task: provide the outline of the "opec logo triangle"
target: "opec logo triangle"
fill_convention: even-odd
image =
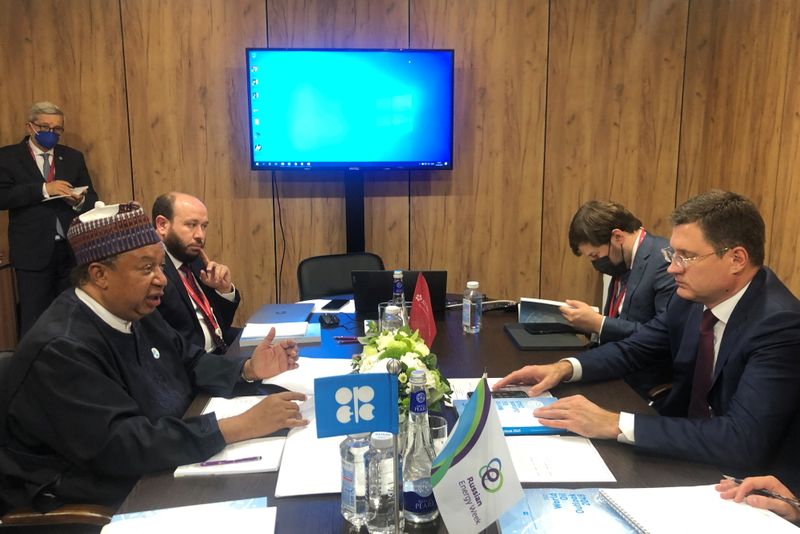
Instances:
[[[385,373],[353,374],[315,379],[315,417],[318,437],[322,437],[378,431],[397,433],[398,422],[397,417],[398,413],[397,404],[398,388],[396,376]]]

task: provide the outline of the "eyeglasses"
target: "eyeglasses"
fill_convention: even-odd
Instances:
[[[60,135],[64,133],[64,128],[60,126],[51,127],[47,125],[41,125],[34,122],[29,122],[34,126],[40,131],[46,131],[53,132]]]
[[[702,255],[698,255],[690,257],[686,257],[677,253],[670,246],[665,248],[661,249],[662,255],[667,263],[675,263],[682,269],[686,269],[691,265],[715,254],[722,254],[728,251],[728,247]]]

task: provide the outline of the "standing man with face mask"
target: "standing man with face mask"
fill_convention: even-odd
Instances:
[[[643,228],[641,221],[622,205],[615,202],[592,200],[581,206],[572,219],[569,230],[569,242],[574,255],[587,257],[596,270],[611,277],[605,305],[602,315],[592,310],[588,304],[577,300],[565,300],[569,307],[561,307],[562,315],[576,328],[588,334],[597,334],[601,343],[621,340],[636,332],[642,325],[664,310],[675,289],[674,278],[666,271],[669,265],[664,263],[660,250],[669,244],[666,239],[649,233]],[[662,363],[626,376],[626,381],[646,399],[651,388],[671,381],[671,367]]]
[[[231,326],[241,296],[233,284],[229,268],[223,264],[210,260],[204,250],[207,228],[209,221],[206,206],[197,198],[184,193],[172,192],[158,197],[154,203],[152,211],[153,224],[166,249],[165,275],[170,282],[158,309],[164,319],[188,341],[209,351],[223,354],[241,330]]]
[[[22,336],[30,329],[41,314],[61,292],[69,286],[69,273],[75,262],[66,240],[66,231],[74,217],[93,208],[97,197],[81,152],[57,143],[64,131],[64,114],[56,105],[49,102],[39,102],[31,106],[25,127],[28,135],[20,143],[0,148],[0,210],[9,210],[9,253],[15,267],[20,305],[20,330]]]

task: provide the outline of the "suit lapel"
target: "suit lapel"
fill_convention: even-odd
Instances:
[[[167,257],[165,260],[165,271],[170,283],[174,285],[175,289],[181,297],[184,304],[191,312],[193,315],[196,313],[193,305],[187,292],[180,274],[172,262],[171,258]]]
[[[647,262],[652,252],[653,242],[648,232],[638,249],[634,259],[632,272],[630,272],[626,288],[626,293],[622,308],[627,311],[628,305],[632,300],[635,293],[643,276]]]
[[[44,179],[38,167],[31,154],[31,151],[28,144],[28,137],[26,137],[19,146],[18,156],[21,166],[25,169],[31,182],[44,182]]]
[[[749,312],[754,299],[762,292],[766,277],[766,273],[762,267],[753,279],[744,294],[735,307],[725,327],[714,369],[712,380],[712,387],[721,373],[730,356],[739,345],[739,340],[743,331],[743,326],[747,324]]]

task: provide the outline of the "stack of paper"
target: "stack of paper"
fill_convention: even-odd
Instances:
[[[350,359],[326,358],[318,358],[298,357],[298,368],[281,373],[271,378],[263,380],[263,383],[281,386],[288,390],[303,393],[309,395],[314,393],[314,380],[318,378],[348,374],[353,371]]]
[[[521,482],[540,483],[616,482],[615,478],[590,440],[579,436],[543,436],[507,436],[506,439],[515,469]]]
[[[321,332],[319,323],[300,322],[287,322],[285,323],[274,323],[270,324],[262,323],[247,323],[241,335],[240,342],[240,346],[245,347],[258,345],[268,334],[272,328],[275,328],[275,341],[290,339],[294,340],[297,344],[313,343],[317,343],[321,341]]]
[[[311,422],[306,427],[292,429],[288,436],[283,458],[276,485],[275,496],[280,497],[332,493],[339,493],[341,489],[341,462],[339,446],[343,438],[339,436],[317,439],[313,402],[306,401],[301,407],[301,415]]]
[[[139,534],[143,532],[190,532],[194,534],[209,534],[221,532],[256,532],[270,534],[275,531],[277,508],[267,506],[267,498],[258,498],[188,506],[134,513],[116,515],[112,517],[112,521],[102,529],[102,534]]]
[[[551,404],[557,401],[556,397],[499,398],[495,397],[492,400],[498,414],[501,426],[505,435],[531,435],[554,434],[567,434],[565,430],[544,426],[533,414],[534,410]],[[461,399],[454,399],[453,404],[460,416],[468,401]]]
[[[744,503],[722,499],[712,484],[705,486],[646,488],[623,488],[601,489],[600,493],[612,507],[640,532],[647,534],[670,534],[682,532],[727,532],[768,533],[772,534],[800,532],[798,527],[769,511],[752,507]]]

